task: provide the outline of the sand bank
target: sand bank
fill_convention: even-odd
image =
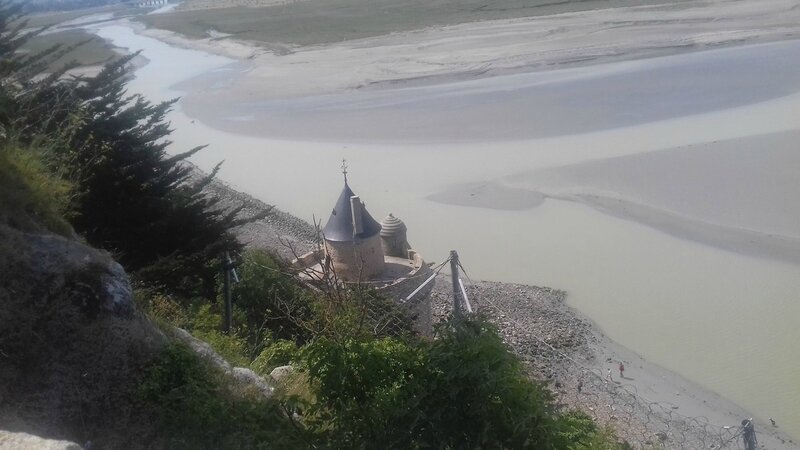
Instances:
[[[646,60],[493,77],[431,85],[354,91],[281,99],[261,100],[257,94],[245,102],[223,96],[238,91],[241,80],[247,78],[235,64],[226,75],[210,74],[177,87],[204,94],[187,96],[182,104],[189,114],[228,131],[280,139],[382,143],[446,143],[478,141],[508,141],[580,134],[735,108],[787,96],[800,89],[800,73],[793,62],[800,59],[800,40],[756,46],[744,46],[722,50],[698,52]],[[764,73],[769,73],[769,82],[764,83]]]
[[[226,102],[249,101],[333,93],[354,89],[395,88],[399,85],[423,83],[427,84],[513,73],[633,59],[727,46],[788,39],[800,36],[800,9],[793,0],[762,0],[755,2],[728,1],[700,2],[597,10],[518,19],[489,21],[439,27],[316,46],[286,48],[278,54],[252,46],[254,50],[240,56],[252,58],[245,75],[239,79],[234,87],[219,94]],[[174,36],[168,41],[229,55],[239,54],[230,50],[230,40],[189,40]],[[167,39],[168,33],[153,31],[161,39]]]
[[[516,210],[540,206],[546,197],[581,202],[607,213],[653,227],[679,237],[758,257],[774,258],[800,265],[800,207],[794,199],[800,197],[800,154],[795,147],[800,140],[800,131],[785,132],[691,145],[686,147],[605,159],[552,168],[535,170],[490,181],[457,186],[427,197],[435,201],[466,206]]]

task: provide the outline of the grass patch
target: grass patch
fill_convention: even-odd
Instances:
[[[208,37],[208,29],[230,34],[236,38],[265,43],[280,43],[296,45],[321,44],[368,37],[429,27],[487,20],[534,16],[575,11],[650,3],[664,3],[668,0],[591,0],[560,2],[549,0],[496,0],[492,3],[481,0],[307,0],[287,4],[256,8],[237,7],[175,12],[164,14],[141,16],[137,19],[148,26],[165,29],[196,38]]]
[[[47,169],[42,152],[31,149],[21,149],[13,145],[7,144],[0,148],[0,218],[0,222],[23,231],[41,231],[42,227],[47,230],[63,235],[70,235],[71,226],[63,219],[63,215],[68,211],[73,192],[73,186],[68,182],[55,176]]]
[[[303,448],[301,433],[293,427],[277,403],[251,393],[237,392],[230,384],[224,375],[203,361],[184,345],[173,345],[165,350],[157,362],[148,369],[140,386],[139,395],[144,404],[151,412],[164,442],[159,443],[168,448],[219,449],[262,448]]]
[[[64,48],[78,46],[59,58],[49,62],[47,71],[57,70],[69,63],[75,62],[80,66],[96,66],[101,65],[120,55],[113,50],[112,46],[102,39],[83,30],[74,29],[37,36],[23,45],[22,50],[34,54],[50,48],[55,45],[62,45]]]
[[[57,25],[61,23],[77,19],[86,16],[94,14],[107,13],[115,12],[126,9],[125,5],[114,5],[91,8],[79,9],[67,11],[51,11],[32,14],[26,16],[18,20],[13,21],[11,26],[15,26],[22,21],[26,21],[26,27],[34,28],[47,27]]]

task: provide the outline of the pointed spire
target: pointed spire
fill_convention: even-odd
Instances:
[[[347,166],[346,159],[343,158],[342,161],[342,167],[341,165],[343,176],[344,174],[344,181],[346,185],[347,183]]]
[[[345,184],[328,221],[323,229],[323,234],[327,241],[344,241],[351,242],[360,239],[365,239],[379,233],[381,229],[380,225],[369,213],[364,206],[360,199],[352,190],[347,183],[345,177]],[[346,178],[346,165],[343,160],[343,172]],[[354,205],[354,197],[356,200],[355,208]]]

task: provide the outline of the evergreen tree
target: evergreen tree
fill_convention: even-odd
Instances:
[[[4,137],[45,144],[54,151],[53,169],[63,173],[75,183],[78,191],[71,219],[73,227],[93,245],[111,251],[127,270],[145,281],[182,294],[212,296],[217,267],[214,261],[226,251],[238,251],[241,247],[230,230],[247,221],[265,217],[267,210],[245,220],[238,219],[241,208],[225,208],[202,190],[212,180],[219,166],[207,177],[197,182],[190,181],[191,168],[183,162],[203,147],[172,156],[166,153],[171,131],[165,117],[176,100],[153,104],[139,95],[128,95],[124,88],[132,54],[111,62],[94,78],[65,76],[68,66],[53,74],[40,73],[50,60],[69,50],[56,46],[38,55],[19,55],[19,46],[36,33],[20,33],[24,24],[11,29],[8,25],[19,12],[18,7],[0,3],[0,123],[4,128]]]

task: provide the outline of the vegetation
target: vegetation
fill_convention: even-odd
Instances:
[[[51,33],[34,37],[23,45],[20,50],[32,54],[36,54],[46,50],[56,45],[60,45],[66,48],[74,48],[70,52],[57,59],[49,61],[45,71],[56,71],[69,64],[74,63],[78,66],[101,66],[119,56],[106,41],[84,30],[75,29]]]
[[[178,11],[165,14],[140,16],[136,19],[151,27],[165,29],[196,38],[207,38],[211,30],[233,35],[237,38],[268,44],[313,45],[365,38],[430,27],[488,20],[525,17],[647,3],[663,3],[667,0],[585,0],[579,1],[525,0],[497,0],[491,3],[480,0],[451,0],[430,2],[417,0],[305,0],[296,2],[280,3],[261,8],[235,7]],[[192,8],[190,1],[182,8]]]
[[[278,403],[264,398],[256,393],[237,391],[231,388],[224,375],[198,358],[192,351],[182,345],[173,345],[165,350],[157,362],[149,368],[140,386],[138,395],[158,425],[162,443],[168,448],[196,449],[201,448],[220,449],[275,448],[281,449],[304,448],[303,434],[292,427]]]
[[[248,251],[242,261],[239,270],[240,281],[236,286],[236,308],[242,312],[244,323],[248,330],[252,330],[246,338],[255,346],[253,354],[257,354],[261,351],[256,345],[270,338],[296,340],[303,343],[309,336],[309,330],[303,325],[312,319],[311,302],[308,290],[299,288],[295,281],[285,275],[291,271],[286,263],[267,251]]]
[[[69,216],[73,227],[92,244],[112,252],[125,267],[143,281],[183,295],[213,296],[218,269],[213,262],[226,251],[235,252],[241,248],[229,230],[243,222],[238,216],[240,209],[226,211],[201,191],[213,176],[194,182],[190,178],[191,169],[181,162],[202,148],[171,156],[166,153],[170,129],[164,118],[175,101],[152,104],[138,95],[127,95],[124,88],[129,62],[135,55],[120,58],[106,65],[100,74],[92,78],[72,78],[62,76],[73,65],[67,65],[45,77],[38,75],[71,50],[71,46],[54,46],[35,54],[20,52],[23,45],[30,44],[37,33],[12,29],[0,39],[0,56],[4,63],[0,69],[0,124],[5,135],[24,145],[39,143],[51,150],[51,164],[73,185],[75,194]],[[19,8],[5,8],[0,13],[0,23],[3,27],[14,18]]]
[[[39,231],[43,229],[62,235],[69,235],[72,230],[63,217],[69,210],[72,197],[73,187],[69,182],[53,174],[47,167],[45,154],[40,150],[32,148],[24,149],[12,142],[0,143],[0,218],[0,222],[22,231]]]
[[[119,6],[120,3],[124,3],[123,0],[27,0],[24,5],[26,13],[30,14],[42,11],[71,11],[92,8],[103,8],[109,10]],[[86,11],[75,13],[76,16],[85,15]],[[70,12],[61,12],[60,15],[71,16]]]
[[[440,326],[438,339],[432,342],[392,338],[336,341],[321,339],[305,348],[305,367],[316,402],[308,405],[309,423],[321,430],[323,444],[336,448],[464,448],[564,449],[599,444],[592,448],[615,448],[613,441],[601,435],[589,418],[574,412],[563,415],[554,406],[549,392],[541,385],[528,378],[519,362],[502,343],[494,328],[481,318],[451,323]]]

